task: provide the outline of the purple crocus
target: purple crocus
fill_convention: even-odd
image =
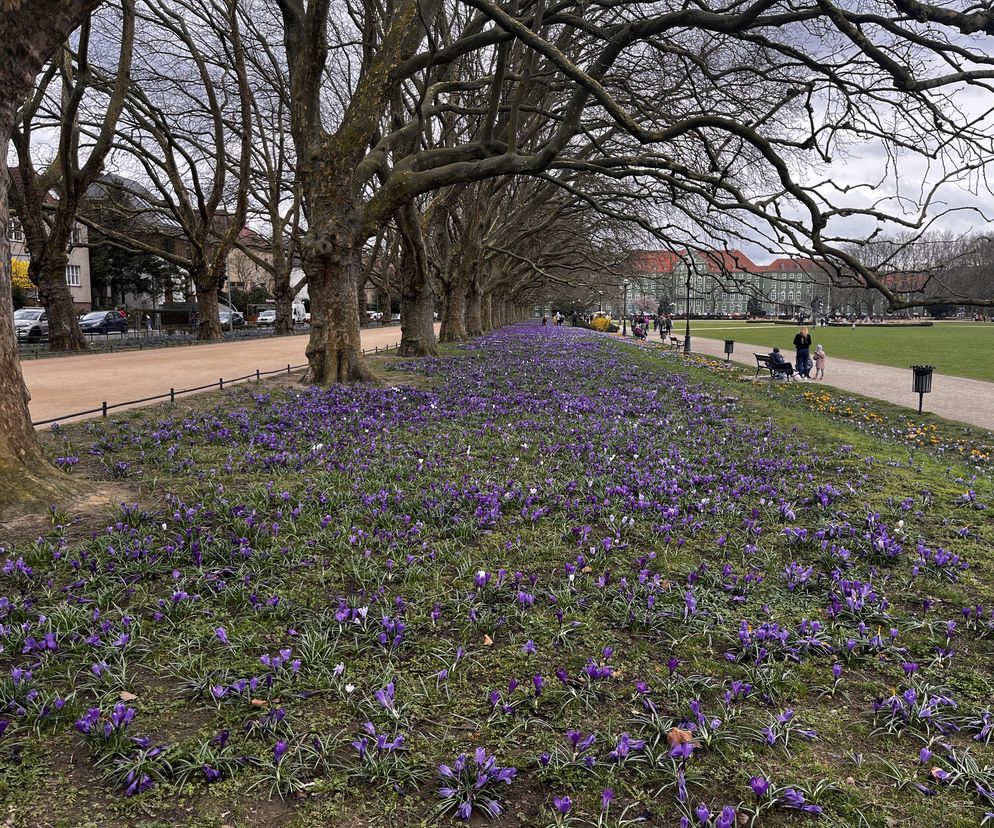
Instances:
[[[749,784],[757,798],[763,798],[768,792],[770,787],[770,783],[768,779],[758,776],[750,777]]]

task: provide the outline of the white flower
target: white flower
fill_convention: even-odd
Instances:
[[[355,685],[351,684],[346,684],[344,688],[345,692],[348,694],[352,694],[356,688],[355,689]]]

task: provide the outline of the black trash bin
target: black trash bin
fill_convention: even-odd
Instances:
[[[734,346],[734,340],[724,340],[724,352],[726,356],[726,362],[730,362],[730,356],[733,352]]]
[[[928,365],[911,365],[913,372],[913,392],[919,394],[919,406],[918,413],[922,414],[923,398],[924,394],[931,392],[932,377],[934,366]]]

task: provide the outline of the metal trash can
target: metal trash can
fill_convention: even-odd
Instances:
[[[913,392],[919,394],[919,405],[918,414],[922,413],[923,394],[931,392],[932,378],[934,366],[928,365],[911,365],[913,372]]]
[[[724,340],[724,352],[726,356],[726,362],[730,361],[730,356],[733,352],[734,346],[734,340]]]

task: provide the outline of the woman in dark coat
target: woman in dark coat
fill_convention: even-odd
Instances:
[[[810,379],[811,360],[809,354],[812,340],[807,327],[802,327],[799,332],[793,339],[793,344],[796,350],[796,354],[795,365],[798,375],[806,379]]]

